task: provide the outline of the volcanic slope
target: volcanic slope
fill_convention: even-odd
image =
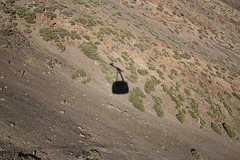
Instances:
[[[239,81],[240,72],[239,37],[239,11],[219,1],[156,1],[152,0],[146,1],[97,1],[93,0],[53,1],[20,1],[9,0],[0,2],[1,13],[0,46],[0,104],[1,108],[0,115],[1,128],[0,133],[0,159],[12,159],[20,153],[19,156],[26,154],[42,159],[193,159],[238,159],[240,146],[239,139],[240,98]],[[117,70],[109,64],[111,63],[123,70],[122,74],[129,87],[129,93],[121,95],[112,94],[112,85],[116,80]]]

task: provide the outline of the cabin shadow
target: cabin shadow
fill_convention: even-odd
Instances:
[[[117,72],[116,77],[116,81],[113,83],[112,88],[112,93],[115,94],[125,94],[129,92],[129,88],[127,83],[125,82],[123,77],[122,74],[123,71],[119,68],[113,65],[113,63],[110,64],[110,65],[115,68],[116,68]],[[118,80],[118,74],[120,75],[121,79],[121,81]]]

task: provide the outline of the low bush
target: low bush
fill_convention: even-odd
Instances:
[[[25,59],[25,63],[29,64],[30,66],[35,67],[37,66],[37,61],[35,59],[31,58],[26,60]]]
[[[239,101],[240,99],[240,95],[235,92],[233,92],[232,95],[235,96]]]
[[[188,90],[190,89],[184,88],[184,91],[186,95],[191,96],[191,92]]]
[[[236,137],[236,133],[234,129],[229,125],[226,123],[224,123],[222,124],[227,133],[230,138],[232,138]]]
[[[155,76],[151,76],[151,79],[148,79],[145,84],[144,88],[145,92],[149,94],[153,91],[155,90],[155,86],[159,84],[160,84],[160,82]]]
[[[135,87],[137,88],[133,88],[133,91],[136,96],[146,98],[146,96],[139,87]]]
[[[137,69],[137,72],[141,75],[143,76],[148,75],[148,70],[146,69]]]
[[[231,106],[224,98],[223,101],[222,99],[223,103],[224,106],[227,110],[230,116],[231,115],[233,117],[232,107]]]
[[[218,125],[212,122],[211,125],[211,127],[216,133],[221,135],[221,130],[222,132],[220,125]]]
[[[185,115],[183,111],[184,110],[179,110],[179,112],[180,113],[176,114],[176,118],[182,123],[184,123],[185,119]]]
[[[65,50],[65,46],[60,42],[56,42],[55,45],[63,52]]]
[[[53,28],[48,27],[46,28],[40,28],[39,32],[43,39],[46,41],[54,40],[55,42],[59,42],[59,38],[63,39],[64,41],[64,38],[70,36],[70,34],[66,29],[60,28],[53,29]]]
[[[158,74],[160,78],[164,80],[165,79],[164,74],[161,70],[157,69],[156,70],[156,71]]]
[[[94,44],[91,42],[87,43],[86,43],[79,46],[80,47],[82,52],[89,58],[93,60],[101,60],[100,56],[97,54],[98,47]]]
[[[201,160],[202,158],[201,154],[197,151],[194,149],[192,149],[191,152],[193,156],[194,156],[196,160]]]
[[[129,101],[133,104],[134,107],[141,111],[144,111],[145,109],[143,103],[143,101],[132,91],[130,91]]]
[[[164,112],[163,109],[161,105],[162,103],[162,99],[160,97],[154,96],[153,97],[155,103],[154,107],[153,107],[156,112],[158,117],[163,117],[164,116]]]
[[[43,13],[45,10],[44,6],[40,5],[39,4],[36,8],[35,7],[33,11],[37,13]]]
[[[73,30],[72,29],[70,35],[71,39],[75,40],[76,39],[81,39],[80,35],[75,31]]]
[[[179,97],[180,101],[184,102],[185,101],[185,97],[181,94],[178,94],[178,99]]]
[[[57,16],[54,12],[50,12],[48,11],[43,14],[48,18],[52,18],[51,19],[57,18]]]

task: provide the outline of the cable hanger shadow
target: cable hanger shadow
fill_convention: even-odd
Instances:
[[[110,64],[110,65],[115,68],[116,68],[117,72],[116,76],[116,80],[113,84],[112,87],[112,93],[115,94],[125,94],[129,92],[129,88],[127,83],[125,82],[123,77],[122,74],[123,71],[119,68],[113,65],[113,63]],[[121,80],[122,81],[118,81],[118,74],[120,74]]]

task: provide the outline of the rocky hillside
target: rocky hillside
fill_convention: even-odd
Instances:
[[[238,1],[196,0],[102,0],[68,0],[64,1],[52,0],[48,1],[42,0],[0,0],[0,13],[1,53],[3,57],[8,57],[3,54],[11,55],[26,67],[29,67],[33,75],[42,72],[37,76],[43,87],[47,82],[45,76],[56,76],[58,84],[63,81],[62,90],[55,86],[47,86],[49,94],[39,90],[39,95],[44,94],[63,95],[59,92],[65,90],[63,86],[76,85],[68,89],[69,95],[65,94],[61,103],[79,104],[69,94],[78,92],[73,89],[85,90],[96,94],[87,98],[88,100],[97,102],[96,95],[102,96],[98,106],[102,107],[103,100],[109,97],[127,107],[118,110],[131,110],[134,114],[128,114],[133,118],[143,117],[150,120],[156,119],[162,123],[168,122],[175,125],[170,125],[172,132],[187,129],[193,130],[193,134],[210,134],[224,139],[224,143],[230,141],[235,144],[239,143],[240,129],[240,44],[240,18]],[[112,85],[116,80],[117,71],[110,63],[122,70],[122,74],[129,87],[129,93],[121,95],[112,94]],[[219,159],[218,155],[209,156],[207,151],[203,151],[202,158]],[[190,151],[197,159],[202,156],[194,149]],[[163,159],[177,159],[168,152]],[[120,150],[115,158],[121,159],[124,151]],[[1,78],[5,79],[5,70],[0,70]],[[2,81],[1,87],[2,95],[6,95]],[[99,151],[91,150],[89,154],[99,154]],[[114,107],[113,102],[107,102],[109,108]],[[142,156],[135,154],[128,157],[137,158]],[[86,99],[85,94],[84,92],[80,99]],[[183,154],[181,159],[190,158]],[[149,156],[153,158],[159,157],[153,154]],[[23,74],[26,72],[21,70],[19,74]],[[135,149],[140,152],[142,148]],[[118,75],[118,81],[122,80]],[[66,113],[62,109],[60,113]],[[8,82],[15,83],[13,80]],[[233,157],[237,156],[234,152]],[[230,146],[234,144],[225,144]]]

